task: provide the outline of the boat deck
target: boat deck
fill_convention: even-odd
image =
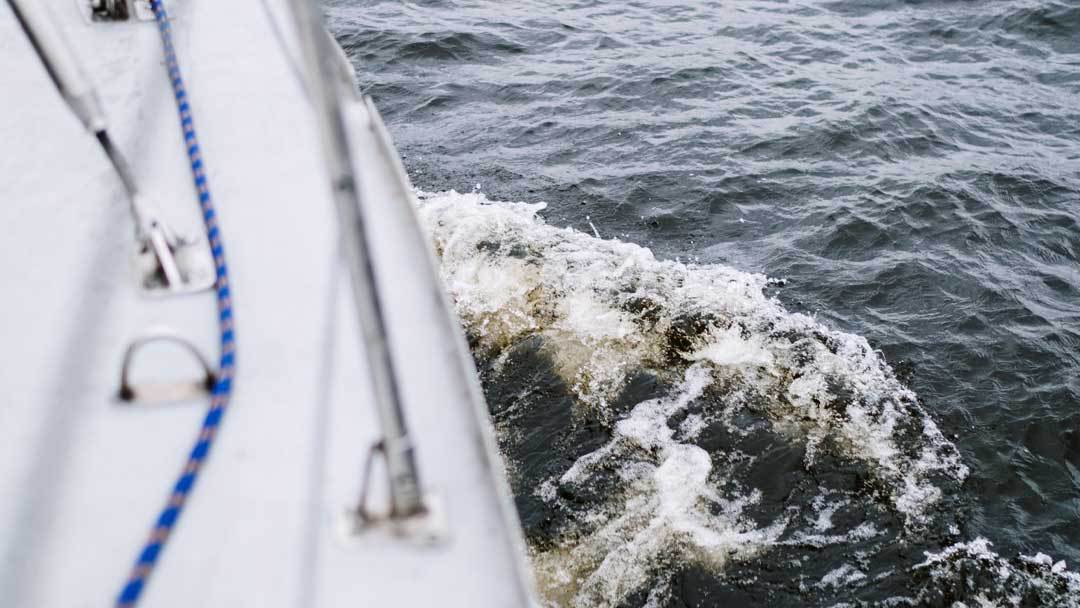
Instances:
[[[381,529],[351,534],[344,513],[357,504],[367,450],[380,436],[346,273],[340,258],[336,222],[316,125],[289,46],[287,10],[276,0],[195,1],[167,3],[229,262],[238,344],[234,396],[208,463],[144,594],[144,606],[290,605],[519,606],[532,602],[520,534],[461,332],[448,309],[408,195],[392,180],[394,160],[377,156],[368,112],[358,103],[351,114],[379,284],[388,315],[390,338],[423,481],[446,520],[447,541],[433,547],[401,539]],[[153,300],[138,292],[132,268],[133,227],[121,185],[94,141],[66,108],[5,4],[0,3],[0,69],[5,82],[0,101],[0,138],[9,150],[0,157],[0,226],[0,275],[7,294],[0,317],[0,384],[6,392],[0,424],[0,606],[96,606],[113,602],[192,445],[206,408],[206,400],[160,405],[123,404],[116,399],[122,355],[129,342],[149,328],[165,325],[191,340],[213,362],[218,351],[213,293]],[[176,232],[194,234],[203,228],[154,23],[90,24],[70,0],[51,0],[52,7],[103,95],[112,133],[147,193]],[[167,347],[147,348],[135,372],[144,377],[192,376],[195,367]],[[385,478],[377,467],[372,501],[381,505]]]

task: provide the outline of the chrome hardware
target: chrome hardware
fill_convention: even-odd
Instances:
[[[134,259],[138,285],[148,295],[178,295],[202,291],[210,288],[216,282],[216,273],[208,242],[202,235],[194,239],[182,238],[173,234],[165,223],[157,217],[156,210],[145,202],[138,189],[126,160],[113,145],[107,133],[101,130],[97,135],[98,140],[121,180],[129,199],[129,210],[135,227],[136,249]]]
[[[207,360],[192,343],[169,329],[158,329],[136,339],[130,343],[125,352],[122,365],[118,395],[119,399],[124,402],[157,403],[183,401],[204,396],[212,390],[216,381],[216,376]],[[131,369],[137,352],[144,346],[153,342],[170,342],[181,346],[200,364],[205,376],[200,380],[148,383],[136,386],[131,383]]]
[[[366,349],[375,407],[378,414],[383,438],[380,447],[372,448],[383,455],[388,473],[390,505],[389,519],[403,521],[427,513],[421,482],[392,359],[382,302],[377,287],[366,233],[365,208],[353,163],[354,153],[348,136],[343,101],[345,95],[340,56],[330,46],[334,42],[327,36],[319,3],[315,0],[290,0],[289,4],[296,27],[304,69],[303,73],[308,75],[308,90],[321,133],[346,264],[349,271],[362,342]]]
[[[153,10],[149,0],[89,0],[90,18],[95,21],[127,21],[133,17],[140,21],[150,21],[154,19]]]
[[[151,217],[146,228],[137,236],[138,242],[134,263],[139,287],[149,295],[175,295],[198,292],[208,289],[214,285],[216,278],[213,261],[206,238],[187,239],[173,235],[161,221]]]
[[[104,131],[106,124],[103,108],[96,91],[85,70],[49,11],[48,5],[38,0],[7,0],[26,35],[62,97],[86,128],[93,133]]]
[[[127,20],[129,17],[129,8],[128,0],[90,0],[90,6],[94,19],[99,20]]]
[[[377,457],[382,456],[384,461],[390,464],[387,455],[388,447],[384,441],[377,441],[369,450],[365,462],[361,482],[360,497],[356,507],[346,512],[344,532],[349,539],[365,533],[380,530],[386,530],[396,537],[406,539],[422,545],[440,544],[448,539],[448,529],[445,515],[439,500],[431,495],[423,495],[422,500],[422,509],[408,514],[394,512],[396,502],[391,498],[388,511],[383,513],[375,512],[369,505],[372,471]]]
[[[216,276],[208,245],[205,241],[179,239],[173,236],[164,224],[143,201],[127,161],[113,143],[108,133],[104,111],[96,90],[82,65],[48,11],[48,6],[38,0],[7,0],[12,10],[61,95],[88,131],[94,134],[121,181],[128,198],[137,241],[136,266],[139,271],[139,286],[151,294],[180,294],[206,290],[214,284]],[[127,0],[97,0],[103,9],[111,10]]]

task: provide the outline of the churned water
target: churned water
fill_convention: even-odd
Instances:
[[[544,601],[551,606],[870,605],[1080,605],[1080,39],[1080,4],[1073,2],[730,1],[726,2],[417,2],[328,1],[332,27],[387,120],[421,196],[421,210],[480,368]]]

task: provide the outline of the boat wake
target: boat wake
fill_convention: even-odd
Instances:
[[[680,592],[680,577],[732,577],[738,585],[715,585],[710,599],[790,595],[804,602],[858,596],[860,589],[895,586],[895,599],[915,602],[924,594],[950,598],[951,581],[971,573],[956,564],[959,544],[904,572],[895,571],[896,546],[939,548],[962,540],[955,504],[969,469],[915,396],[864,338],[831,329],[809,315],[789,312],[770,293],[777,283],[726,267],[659,260],[643,247],[547,225],[538,215],[544,204],[491,202],[479,193],[419,193],[421,219],[432,235],[443,276],[490,390],[488,396],[528,536],[541,593],[552,606],[662,605]],[[1046,577],[1060,577],[1062,568],[1051,565]]]

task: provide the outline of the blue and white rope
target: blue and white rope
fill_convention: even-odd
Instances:
[[[161,36],[169,77],[173,87],[185,143],[209,241],[215,261],[217,301],[219,316],[221,357],[217,379],[212,391],[209,409],[205,417],[195,444],[165,507],[161,512],[116,601],[117,606],[133,606],[137,603],[191,492],[212,445],[231,396],[236,350],[229,280],[224,251],[185,88],[172,39],[171,27],[162,0],[150,0]]]

